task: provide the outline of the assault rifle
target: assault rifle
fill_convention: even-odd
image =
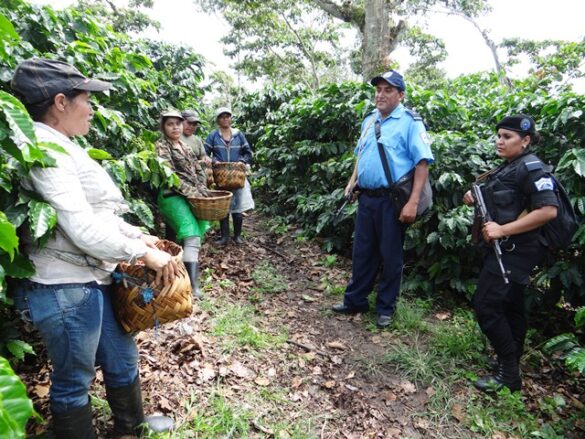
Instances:
[[[337,211],[334,216],[333,220],[333,224],[336,225],[339,219],[339,217],[348,203],[350,203],[353,196],[353,193],[359,191],[359,190],[356,184],[349,195],[344,195],[344,201],[340,208]]]
[[[472,183],[472,191],[477,211],[481,219],[482,225],[492,220],[492,219],[487,209],[483,196],[480,185],[476,183]],[[499,239],[494,239],[492,242],[496,258],[498,262],[503,279],[506,285],[509,283],[508,274],[503,264],[502,257],[502,253]]]

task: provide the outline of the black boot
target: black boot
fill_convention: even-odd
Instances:
[[[225,219],[221,220],[220,221],[220,228],[221,236],[219,240],[215,241],[216,245],[219,246],[226,246],[229,242],[229,214]]]
[[[198,299],[202,299],[203,295],[200,289],[198,278],[199,265],[198,262],[185,262],[184,264],[188,273],[191,283],[192,290],[192,294],[193,298]]]
[[[500,359],[498,360],[499,366],[496,374],[483,377],[479,379],[475,382],[475,386],[480,390],[486,392],[494,391],[496,392],[500,390],[504,387],[508,387],[511,391],[519,391],[521,388],[521,379],[519,375],[519,366],[515,353],[506,358]]]
[[[143,410],[142,398],[140,388],[140,381],[138,377],[133,383],[125,387],[117,388],[106,387],[106,397],[112,411],[114,422],[114,436],[135,435],[139,436],[145,431],[150,429],[155,432],[161,432],[170,431],[173,427],[173,422],[171,418],[164,416],[154,416],[145,418]]]
[[[499,369],[500,362],[497,356],[494,356],[489,358],[487,362],[488,368],[491,372],[497,373]],[[516,349],[515,355],[517,363],[520,364],[521,356],[522,358],[524,348],[523,347],[523,342],[515,341]]]
[[[53,430],[56,439],[96,439],[96,433],[92,421],[92,413],[91,404],[89,401],[85,406],[71,409],[63,413],[52,413],[53,423]]]
[[[233,237],[234,242],[238,245],[240,245],[244,243],[244,241],[241,236],[243,221],[243,215],[240,213],[234,213],[233,215],[232,213],[232,218],[234,226],[234,239]]]

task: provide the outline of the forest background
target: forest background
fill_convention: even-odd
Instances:
[[[43,201],[19,188],[18,182],[32,166],[51,166],[51,160],[44,152],[53,146],[36,142],[30,119],[21,104],[10,94],[9,81],[17,62],[32,56],[56,57],[75,64],[83,73],[114,82],[114,92],[94,97],[96,113],[93,129],[87,139],[78,139],[117,181],[132,206],[131,221],[156,232],[158,222],[153,197],[159,187],[175,185],[176,179],[154,153],[158,115],[168,107],[191,108],[210,116],[215,105],[228,102],[234,107],[237,125],[245,131],[256,152],[254,188],[261,202],[261,210],[271,216],[274,228],[286,229],[298,239],[317,239],[327,251],[344,251],[350,247],[354,207],[347,208],[339,219],[333,216],[342,198],[342,190],[353,165],[352,152],[362,118],[373,108],[371,87],[361,81],[344,81],[344,77],[363,78],[397,65],[392,52],[402,46],[413,58],[405,71],[408,85],[406,104],[422,114],[433,136],[433,148],[438,165],[430,171],[436,199],[432,210],[408,230],[404,291],[435,298],[447,292],[470,297],[479,273],[468,231],[474,212],[459,201],[474,177],[498,163],[493,152],[493,126],[505,113],[524,112],[533,115],[544,138],[537,154],[556,167],[556,173],[570,194],[576,212],[585,215],[585,97],[572,86],[584,76],[585,41],[529,40],[511,39],[495,42],[477,20],[489,10],[489,2],[477,1],[305,1],[251,2],[204,0],[194,2],[193,7],[222,14],[231,29],[223,42],[238,74],[254,79],[262,77],[263,87],[251,93],[224,71],[204,77],[204,61],[195,49],[137,37],[136,33],[157,25],[144,11],[153,5],[151,1],[133,1],[128,9],[106,1],[87,2],[62,10],[32,5],[21,0],[3,0],[0,4],[0,310],[0,355],[9,359],[0,363],[3,402],[8,391],[16,403],[0,405],[9,429],[19,430],[33,411],[8,362],[16,365],[31,349],[10,323],[13,316],[5,279],[30,277],[34,269],[18,249],[18,228],[28,226],[42,243],[56,224],[55,212]],[[549,351],[560,350],[568,367],[583,375],[585,369],[582,328],[585,323],[585,284],[583,280],[585,228],[582,224],[570,248],[555,254],[533,277],[526,303],[533,310],[561,310],[572,326],[547,344]],[[492,54],[493,69],[449,79],[439,65],[448,56],[443,42],[413,22],[429,13],[431,6],[473,24]],[[355,47],[344,47],[343,26],[354,27],[357,37]],[[509,73],[519,62],[529,65],[528,73],[516,78]]]

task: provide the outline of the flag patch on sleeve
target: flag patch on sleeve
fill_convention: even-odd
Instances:
[[[538,191],[553,190],[554,186],[553,181],[551,177],[542,177],[534,183],[537,190]]]

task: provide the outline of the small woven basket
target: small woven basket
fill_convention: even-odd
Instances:
[[[207,177],[207,187],[209,188],[213,186],[214,182],[213,169],[210,163],[202,161],[200,161],[200,164]]]
[[[213,176],[216,186],[220,189],[239,189],[245,187],[246,171],[245,164],[240,162],[217,162],[213,164]]]
[[[188,200],[191,206],[191,210],[197,219],[208,220],[219,220],[223,219],[228,215],[231,202],[233,196],[232,192],[219,190],[209,190],[210,197],[201,197],[189,198]]]
[[[131,265],[127,263],[120,263],[118,267],[118,277],[122,277],[121,282],[114,287],[113,302],[114,310],[118,321],[126,332],[131,333],[155,327],[157,325],[187,317],[192,314],[192,290],[189,277],[182,259],[182,248],[173,242],[165,240],[161,240],[156,243],[156,247],[171,254],[177,263],[178,268],[173,282],[165,286],[154,284],[155,272],[140,264]]]

